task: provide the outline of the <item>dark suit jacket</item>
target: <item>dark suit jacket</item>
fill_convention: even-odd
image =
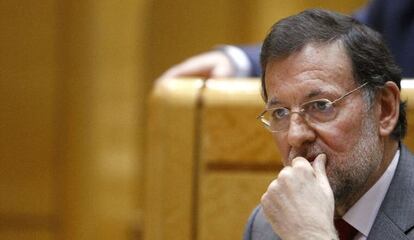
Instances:
[[[414,78],[414,69],[413,65],[414,61],[414,0],[372,0],[369,5],[354,14],[356,19],[374,29],[382,34],[395,59],[396,63],[402,68],[402,76],[405,78]],[[240,46],[248,57],[252,66],[251,76],[261,76],[261,69],[259,57],[261,48],[261,45],[251,45],[249,46]]]
[[[382,203],[370,232],[368,236],[368,240],[414,240],[414,157],[403,144],[400,148],[400,159],[393,178],[387,193]],[[279,240],[280,238],[273,232],[271,227],[265,218],[260,207],[257,207],[252,214],[247,224],[245,233],[244,240]]]

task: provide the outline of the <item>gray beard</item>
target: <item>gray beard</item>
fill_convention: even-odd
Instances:
[[[379,167],[383,157],[383,148],[378,135],[376,135],[378,127],[373,118],[373,114],[368,114],[362,119],[360,137],[356,145],[354,146],[352,151],[345,154],[336,154],[327,152],[318,145],[312,145],[300,150],[298,149],[292,149],[289,155],[290,162],[296,157],[301,156],[308,159],[313,156],[314,157],[321,153],[327,153],[328,162],[326,167],[327,175],[329,182],[334,194],[335,202],[335,206],[342,206],[360,192],[365,186],[369,178],[375,170]]]
[[[379,168],[384,152],[381,142],[377,134],[377,125],[369,113],[363,120],[362,125],[360,139],[345,159],[341,159],[341,161],[330,161],[330,171],[327,172],[328,178],[334,194],[336,206],[343,206],[348,201],[353,199],[365,186],[372,173]]]

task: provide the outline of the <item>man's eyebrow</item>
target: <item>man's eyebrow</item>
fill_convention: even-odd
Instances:
[[[312,98],[316,96],[321,95],[323,93],[321,89],[314,89],[316,90],[312,90],[306,97],[307,99]]]
[[[320,89],[314,89],[316,90],[312,90],[309,94],[306,95],[306,99],[309,99],[317,96],[323,94],[323,91]],[[273,106],[277,105],[281,103],[281,101],[276,98],[278,97],[273,97],[267,102],[266,106],[267,108],[271,108]]]
[[[275,97],[273,97],[267,102],[266,107],[269,108],[275,105],[277,105],[281,102]]]

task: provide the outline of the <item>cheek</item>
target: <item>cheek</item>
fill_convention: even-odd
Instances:
[[[328,127],[320,128],[318,131],[318,136],[323,143],[327,145],[328,148],[335,152],[340,153],[346,153],[350,151],[358,142],[360,138],[361,132],[361,123],[360,119],[349,119],[349,120],[341,122],[336,123],[332,123],[332,125]]]
[[[326,124],[318,129],[318,134],[324,143],[326,143],[330,148],[336,152],[341,153],[345,153],[353,148],[360,140],[362,132],[363,123],[364,115],[366,114],[363,105],[362,99],[358,98],[351,99],[346,105],[348,106],[342,109],[335,120]]]

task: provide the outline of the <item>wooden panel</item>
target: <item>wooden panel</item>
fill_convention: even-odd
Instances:
[[[246,222],[251,212],[259,202],[269,183],[277,174],[282,167],[279,155],[271,135],[255,117],[263,110],[264,104],[260,94],[260,79],[246,79],[242,80],[228,79],[216,79],[207,81],[203,94],[203,99],[201,117],[201,142],[199,170],[199,198],[197,210],[198,219],[197,240],[229,239],[241,239]]]
[[[408,146],[411,151],[414,151],[414,85],[411,83],[414,83],[414,79],[410,79],[412,80],[404,80],[407,81],[411,81],[409,82],[402,82],[402,86],[403,86],[401,93],[401,99],[407,101],[407,135],[404,140],[404,143]],[[404,84],[407,83],[409,84]]]
[[[0,239],[35,239],[30,236],[39,236],[39,239],[48,239],[49,234],[21,233],[15,229],[19,229],[23,226],[30,229],[37,228],[40,222],[42,228],[51,228],[57,211],[56,202],[57,189],[55,168],[56,164],[56,155],[57,125],[56,83],[57,75],[55,27],[56,27],[55,0],[44,0],[41,4],[36,0],[20,1],[0,1],[0,67],[0,192]]]
[[[142,158],[140,158],[143,134],[143,118],[142,114],[144,94],[141,90],[145,87],[144,78],[137,73],[141,68],[137,48],[137,38],[141,33],[140,17],[144,0],[127,0],[122,3],[110,0],[95,1],[87,0],[82,2],[68,1],[57,1],[56,15],[59,16],[58,35],[59,39],[58,52],[60,67],[59,89],[61,134],[59,136],[61,147],[61,161],[58,166],[61,183],[62,233],[58,239],[129,239],[137,227],[135,221],[137,202],[138,194],[137,171],[141,170]]]
[[[0,231],[0,239],[5,240],[49,240],[56,239],[54,235],[51,231],[43,230],[37,230],[39,231],[33,230],[10,230],[6,231]]]
[[[195,188],[197,181],[195,174],[197,141],[196,137],[197,125],[197,108],[198,98],[203,84],[202,80],[178,79],[161,82],[156,85],[151,97],[149,107],[147,139],[146,174],[146,196],[144,240],[194,240],[194,210]]]
[[[56,232],[56,239],[129,239],[135,226],[136,207],[142,208],[142,201],[139,195],[142,174],[137,176],[137,171],[142,171],[142,153],[144,125],[143,111],[150,79],[145,79],[142,74],[147,67],[143,66],[146,61],[142,54],[146,47],[144,43],[148,12],[146,8],[150,1],[144,0],[114,1],[110,0],[98,1],[14,0],[0,1],[0,143],[0,235],[0,239],[47,239],[52,238],[47,229],[51,229]]]
[[[199,185],[200,197],[198,209],[198,231],[197,240],[229,240],[242,239],[243,232],[248,218],[252,211],[259,202],[262,194],[266,191],[268,185],[273,178],[278,174],[276,170],[273,172],[256,172],[244,171],[240,172],[236,171],[216,171],[210,172],[206,171],[201,174],[202,178]]]
[[[209,167],[216,168],[230,168],[234,169],[243,168],[255,169],[260,168],[265,169],[281,167],[281,163],[276,160],[280,158],[270,133],[264,129],[262,125],[256,118],[259,113],[263,110],[264,104],[260,96],[260,81],[257,79],[236,80],[209,80],[206,84],[206,88],[203,93],[203,99],[201,149],[201,158]]]

